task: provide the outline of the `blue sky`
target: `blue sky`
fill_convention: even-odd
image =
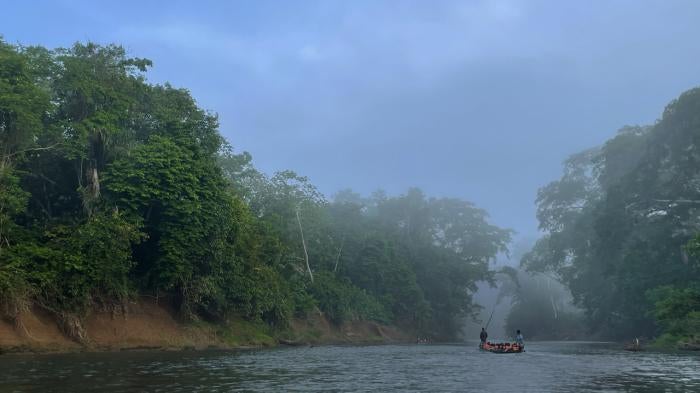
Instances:
[[[87,40],[124,45],[132,55],[155,61],[148,79],[190,89],[201,106],[219,114],[222,132],[238,150],[250,150],[258,167],[267,172],[290,168],[309,177],[327,196],[346,186],[366,194],[381,187],[393,195],[417,185],[433,196],[454,196],[472,201],[491,212],[492,221],[526,235],[536,232],[534,199],[538,188],[560,175],[560,163],[571,153],[602,143],[624,124],[653,124],[669,101],[700,82],[700,1],[686,0],[646,1],[532,1],[508,0],[479,1],[277,1],[50,1],[2,1],[3,17],[0,32],[8,42],[56,47]]]

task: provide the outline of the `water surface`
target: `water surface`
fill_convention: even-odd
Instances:
[[[390,391],[407,392],[700,392],[700,356],[690,353],[624,352],[616,344],[544,342],[527,344],[526,352],[521,354],[493,354],[478,351],[475,343],[446,345],[395,345],[348,347],[333,346],[286,348],[237,352],[134,352],[54,355],[0,355],[0,392],[39,392],[61,391],[70,392],[307,392],[311,391],[346,392]]]

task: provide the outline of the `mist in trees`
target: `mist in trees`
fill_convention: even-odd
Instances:
[[[440,339],[453,339],[459,334],[463,320],[479,310],[472,298],[477,282],[493,278],[488,262],[507,248],[512,232],[489,223],[487,212],[466,201],[450,198],[431,198],[415,187],[396,197],[379,192],[367,197],[345,189],[328,201],[307,178],[287,170],[269,176],[254,168],[250,154],[235,152],[219,133],[217,116],[200,108],[187,90],[146,82],[150,60],[129,57],[122,47],[114,45],[78,44],[65,50],[14,46],[0,43],[0,312],[21,328],[23,313],[35,306],[54,314],[66,333],[80,342],[86,338],[82,320],[95,307],[127,312],[129,302],[145,294],[173,305],[182,320],[222,321],[234,316],[263,321],[274,327],[283,327],[293,318],[319,311],[335,323],[358,319],[391,323]]]
[[[560,179],[541,187],[535,200],[542,236],[528,252],[512,251],[509,264],[493,264],[507,254],[514,232],[491,223],[488,212],[461,198],[431,197],[416,187],[394,196],[381,191],[365,196],[346,189],[327,197],[307,178],[289,169],[268,175],[254,167],[251,154],[238,151],[220,135],[217,115],[200,108],[187,90],[146,81],[150,60],[128,56],[122,46],[85,43],[61,50],[0,44],[0,313],[21,328],[23,313],[36,306],[53,314],[67,333],[78,340],[86,339],[81,321],[95,307],[127,312],[129,302],[145,294],[171,304],[183,320],[224,321],[234,315],[282,328],[293,319],[319,312],[337,324],[360,319],[398,325],[439,340],[456,339],[469,319],[482,319],[499,299],[511,309],[504,319],[506,330],[523,329],[533,338],[571,339],[585,337],[660,337],[659,342],[676,343],[698,340],[700,265],[700,150],[700,89],[689,90],[668,105],[657,123],[647,126],[627,126],[603,144],[569,156]],[[474,301],[479,285],[497,285],[490,298]]]
[[[700,280],[699,227],[700,189],[697,185],[700,172],[698,148],[700,129],[697,114],[700,110],[700,89],[691,89],[667,106],[658,122],[649,126],[625,126],[612,138],[603,144],[572,155],[565,161],[561,178],[542,187],[537,194],[537,216],[543,236],[524,252],[522,246],[514,248],[513,272],[497,276],[498,289],[486,302],[508,301],[512,306],[504,318],[505,332],[522,329],[534,337],[551,339],[596,338],[629,340],[635,337],[654,339],[660,346],[695,345],[700,337],[698,284]],[[482,310],[481,319],[489,312]]]
[[[527,332],[530,339],[539,340],[578,340],[592,338],[583,321],[581,310],[573,306],[571,297],[568,289],[554,278],[544,274],[535,274],[518,271],[513,280],[504,280],[500,289],[501,295],[510,300],[510,309],[505,321],[505,330],[512,335],[515,331],[520,330]]]
[[[697,286],[700,278],[697,239],[700,199],[698,184],[700,173],[698,146],[700,131],[700,90],[692,88],[666,107],[660,120],[652,126],[630,126],[622,128],[617,135],[600,146],[572,155],[565,163],[563,177],[540,189],[537,199],[540,228],[546,234],[522,260],[523,266],[530,271],[550,272],[569,287],[576,303],[584,310],[588,328],[593,332],[612,338],[653,337],[664,334],[669,342],[691,339],[698,334]]]
[[[529,340],[571,340],[596,338],[584,323],[582,310],[575,306],[569,290],[558,278],[550,273],[527,271],[519,265],[523,256],[533,248],[536,238],[521,237],[511,243],[509,254],[500,254],[491,267],[495,272],[493,281],[481,283],[474,299],[483,307],[475,321],[467,321],[466,333],[471,337],[477,337],[482,326],[486,327],[490,338],[495,339],[514,339],[517,330],[525,331]]]

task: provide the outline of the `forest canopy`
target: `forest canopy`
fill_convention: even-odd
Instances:
[[[522,265],[529,271],[554,273],[571,291],[576,304],[584,310],[589,328],[601,335],[614,338],[653,337],[663,334],[661,341],[700,340],[700,241],[697,234],[700,226],[700,90],[696,88],[686,92],[667,106],[660,120],[652,126],[626,126],[603,145],[573,155],[565,162],[563,177],[540,189],[537,197],[539,226],[545,234],[522,260]]]
[[[130,57],[121,46],[78,43],[66,49],[14,46],[0,41],[0,314],[20,325],[23,312],[37,306],[53,314],[66,332],[80,341],[86,338],[81,320],[95,307],[121,309],[143,294],[168,300],[184,320],[222,321],[233,315],[281,326],[316,309],[338,324],[352,319],[366,319],[405,326],[436,338],[449,339],[458,336],[463,320],[478,310],[471,297],[478,281],[493,279],[488,263],[508,246],[512,232],[489,223],[487,212],[466,201],[450,198],[430,198],[417,188],[395,197],[379,192],[367,198],[346,190],[329,200],[306,178],[288,170],[269,176],[256,170],[248,153],[236,153],[220,133],[217,116],[199,107],[187,90],[146,81],[150,60]]]

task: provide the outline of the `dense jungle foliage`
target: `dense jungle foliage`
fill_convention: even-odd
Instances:
[[[187,90],[146,82],[150,60],[128,57],[123,47],[77,44],[68,50],[13,46],[0,41],[0,314],[20,325],[22,312],[37,306],[54,314],[67,332],[77,339],[85,339],[81,320],[94,307],[118,310],[139,296],[152,296],[172,304],[183,319],[219,321],[234,315],[282,326],[290,320],[319,310],[336,323],[354,319],[368,319],[405,326],[443,340],[457,336],[464,318],[477,310],[471,298],[476,282],[493,278],[487,264],[496,254],[505,250],[512,232],[489,224],[486,212],[463,200],[427,197],[418,189],[410,189],[405,195],[390,197],[379,192],[367,199],[346,190],[329,201],[305,178],[287,170],[269,177],[253,168],[249,153],[236,154],[220,134],[216,115],[199,108]]]
[[[616,338],[653,337],[663,335],[661,341],[669,343],[697,341],[700,337],[700,240],[697,235],[700,224],[700,89],[691,89],[667,106],[660,120],[651,126],[629,126],[622,129],[602,146],[581,152],[570,157],[565,163],[563,177],[540,189],[537,199],[540,229],[546,233],[522,260],[522,265],[533,272],[553,272],[571,291],[576,304],[584,310],[590,329],[604,336]]]

